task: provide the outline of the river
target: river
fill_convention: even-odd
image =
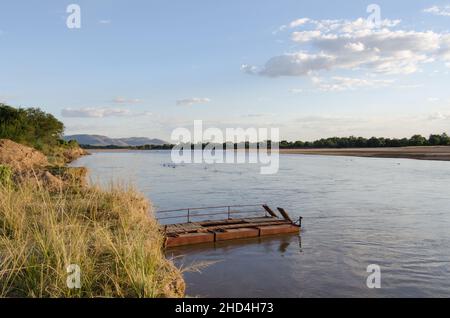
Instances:
[[[156,209],[166,209],[218,205],[266,203],[274,207],[283,206],[293,217],[304,216],[301,236],[292,235],[261,239],[254,239],[170,250],[166,255],[185,267],[205,262],[210,265],[198,271],[191,271],[184,274],[187,285],[187,295],[195,297],[442,297],[450,297],[450,162],[371,158],[295,155],[281,155],[279,172],[272,175],[261,175],[259,166],[254,164],[198,164],[170,165],[170,151],[109,151],[95,152],[74,162],[75,166],[89,167],[91,181],[105,184],[112,180],[135,184],[152,202]],[[365,281],[369,275],[366,268],[371,264],[378,265],[381,271],[381,288],[369,289]]]

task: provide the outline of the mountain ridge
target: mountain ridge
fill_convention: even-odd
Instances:
[[[123,147],[132,146],[155,145],[163,145],[169,143],[160,139],[154,138],[140,137],[118,138],[112,138],[105,136],[101,135],[81,134],[77,134],[73,135],[67,135],[62,138],[67,141],[72,140],[76,140],[80,145],[101,146],[118,146]]]

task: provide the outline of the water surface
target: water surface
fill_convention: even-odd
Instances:
[[[127,152],[99,152],[82,158],[74,164],[88,167],[95,182],[108,182],[114,179],[135,183],[140,190],[151,199],[156,209],[165,209],[217,205],[264,203],[284,207],[293,217],[304,216],[301,237],[293,235],[271,238],[246,240],[171,250],[168,255],[184,266],[203,261],[214,263],[200,272],[185,273],[188,295],[215,297],[319,297],[328,296],[411,297],[450,296],[450,162],[426,161],[398,159],[281,155],[279,174],[261,176],[259,166],[246,164],[224,165],[189,164],[174,167],[165,165],[170,162],[170,151],[131,151]],[[378,264],[381,268],[381,289],[368,289],[366,285],[368,264]]]

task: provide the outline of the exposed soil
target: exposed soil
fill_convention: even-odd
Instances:
[[[49,164],[46,156],[40,152],[30,147],[25,146],[6,139],[0,139],[0,164],[6,165],[10,167],[15,171],[25,171],[35,169],[40,169],[45,167]]]

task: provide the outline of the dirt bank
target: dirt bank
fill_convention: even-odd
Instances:
[[[30,147],[19,144],[7,139],[0,139],[0,164],[6,165],[10,167],[16,171],[21,171],[35,169],[40,169],[45,167],[49,164],[46,156],[40,152]]]

